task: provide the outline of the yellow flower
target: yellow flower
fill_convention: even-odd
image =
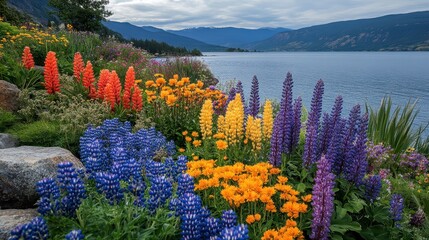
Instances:
[[[244,108],[242,103],[240,94],[236,94],[236,97],[228,105],[225,116],[225,125],[223,131],[225,133],[228,144],[234,144],[238,142],[242,139],[244,130]]]
[[[146,88],[147,88],[151,87],[155,84],[153,80],[149,80],[145,82],[145,84]]]
[[[166,82],[167,81],[163,78],[157,78],[156,81],[157,86],[159,87],[165,84]]]
[[[228,148],[228,145],[226,141],[222,140],[217,140],[216,143],[217,149],[222,150],[224,150]]]
[[[193,156],[193,160],[196,161],[199,159],[199,156]]]
[[[164,75],[160,73],[158,73],[154,74],[154,77],[157,78],[163,78],[164,76]]]
[[[211,99],[207,99],[204,103],[201,110],[200,117],[200,125],[202,136],[203,139],[210,138],[210,137],[212,134],[212,128],[213,122],[212,120],[214,112],[212,103]]]
[[[166,101],[167,105],[171,106],[174,105],[175,101],[176,103],[177,97],[174,95],[172,94],[167,96],[167,100]]]
[[[142,82],[142,79],[137,79],[136,81],[135,79],[135,84],[138,84]]]
[[[267,100],[264,105],[263,117],[262,124],[262,128],[263,136],[264,140],[268,140],[271,139],[273,124],[273,112],[272,105],[270,100]]]
[[[214,138],[219,139],[224,139],[225,138],[225,134],[221,133],[217,133],[213,135]]]
[[[408,153],[414,152],[415,150],[416,149],[412,147],[408,147],[406,151]]]

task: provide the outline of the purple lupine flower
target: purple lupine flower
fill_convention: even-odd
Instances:
[[[282,114],[282,123],[281,121],[282,129],[281,137],[282,139],[282,152],[290,153],[292,149],[292,144],[293,138],[292,140],[293,128],[293,121],[294,115],[292,103],[292,96],[293,80],[292,76],[290,72],[288,72],[286,77],[283,83],[282,97],[280,106],[280,110],[278,114]]]
[[[73,230],[70,232],[65,236],[66,240],[83,240],[85,237],[81,230]]]
[[[392,150],[389,146],[385,147],[382,143],[378,144],[374,144],[373,142],[369,142],[368,145],[367,152],[367,156],[369,164],[369,172],[376,171],[380,168],[383,163],[388,159]]]
[[[164,205],[167,201],[172,195],[172,193],[173,187],[171,182],[164,176],[156,176],[150,180],[151,186],[149,192],[149,198],[147,203],[148,205],[149,210],[151,213],[155,213],[156,209]]]
[[[414,172],[418,174],[422,174],[426,172],[429,166],[429,162],[427,158],[423,155],[417,152],[413,152],[405,154],[401,154],[401,159],[399,165],[404,168],[410,170],[410,172]]]
[[[307,125],[312,125],[316,127],[317,128],[319,127],[319,123],[322,111],[322,100],[324,92],[324,82],[321,80],[319,80],[316,85],[313,92],[313,95],[311,103],[311,107],[308,116]]]
[[[373,175],[364,180],[365,192],[365,198],[371,203],[373,203],[378,197],[381,191],[382,185],[382,180],[380,176],[378,175]]]
[[[236,89],[236,93],[240,94],[242,103],[244,108],[244,112],[247,113],[247,109],[245,100],[243,86],[241,81],[238,81],[235,88]]]
[[[181,174],[186,172],[187,168],[187,164],[188,160],[186,156],[182,155],[179,155],[177,161],[176,160],[175,172],[176,176],[180,175]]]
[[[258,80],[256,76],[254,76],[252,80],[251,90],[250,94],[249,103],[248,114],[254,117],[255,117],[258,115],[260,107],[259,88],[259,84]]]
[[[233,87],[232,87],[229,92],[228,95],[228,96],[225,106],[229,106],[228,105],[230,101],[231,103],[232,99],[233,101],[237,93],[235,88]]]
[[[196,240],[201,239],[202,235],[200,222],[202,221],[202,207],[201,198],[195,194],[189,193],[185,193],[180,199],[180,209],[179,214],[181,222],[180,224],[181,232],[181,239],[189,239]]]
[[[271,142],[270,148],[269,163],[276,167],[280,167],[282,163],[282,132],[283,134],[282,127],[282,118],[283,118],[282,114],[278,113],[274,121],[274,123],[272,135],[270,142]]]
[[[230,239],[239,240],[245,240],[249,239],[249,233],[247,225],[243,224],[241,224],[230,228],[226,228],[221,231],[220,236],[215,239],[217,240],[232,240]]]
[[[237,225],[237,217],[236,213],[232,210],[225,210],[227,211],[223,211],[221,219],[222,225],[225,228],[231,228]]]
[[[338,123],[336,125],[333,130],[332,137],[327,150],[326,156],[331,162],[332,169],[334,174],[337,174],[338,169],[337,168],[338,165],[340,165],[342,159],[343,141],[343,134],[344,128],[346,124],[346,120],[344,119],[339,119]]]
[[[31,239],[45,240],[48,239],[49,235],[48,227],[46,222],[43,217],[37,217],[33,219],[28,223],[21,225],[18,226],[11,231],[9,240]]]
[[[424,225],[425,221],[425,213],[422,208],[419,208],[411,217],[410,221],[410,225],[417,227],[422,227]]]
[[[306,132],[304,149],[303,158],[303,163],[304,167],[308,168],[317,161],[318,157],[318,138],[319,122],[321,114],[322,108],[322,99],[324,91],[324,82],[321,80],[319,80],[316,85],[314,90],[311,104],[311,108],[309,113],[306,125]]]
[[[161,162],[156,161],[152,160],[148,160],[146,163],[146,176],[149,180],[153,180],[152,179],[160,176],[164,176],[167,174],[167,170],[165,165]]]
[[[342,136],[343,142],[341,143],[342,149],[340,155],[337,160],[334,166],[336,175],[341,175],[345,169],[347,162],[346,164],[347,159],[352,158],[354,153],[353,152],[353,148],[354,142],[356,138],[357,130],[359,124],[360,114],[360,105],[355,105],[350,112],[349,117],[347,121],[343,131],[343,138]]]
[[[317,170],[315,178],[315,182],[312,193],[312,200],[311,204],[313,208],[313,216],[311,228],[312,228],[312,232],[310,236],[311,239],[316,239],[321,240],[328,239],[330,230],[331,217],[334,210],[334,194],[333,190],[335,182],[335,175],[331,171],[331,161],[323,156],[322,156],[317,165]]]
[[[180,174],[178,177],[177,196],[179,197],[187,193],[194,193],[194,178],[187,174]]]
[[[308,168],[314,164],[317,160],[317,130],[315,126],[313,125],[307,125],[306,136],[303,155],[303,167]]]
[[[301,123],[302,105],[302,101],[301,97],[298,97],[295,101],[293,108],[293,121],[292,140],[292,146],[291,150],[292,150],[298,146],[300,138]]]
[[[327,149],[332,138],[333,132],[336,125],[341,118],[341,116],[343,100],[342,96],[338,96],[335,100],[335,102],[330,115],[325,114],[323,118],[322,129],[322,133],[320,136],[320,141],[319,139],[320,145],[319,154],[326,154]]]
[[[79,178],[75,178],[71,180],[67,186],[66,190],[67,194],[62,198],[61,203],[61,209],[64,215],[69,216],[73,216],[73,218],[76,214],[76,211],[79,207],[82,202],[82,200],[86,198],[86,191],[82,179]]]
[[[95,178],[96,182],[97,190],[102,193],[106,196],[106,199],[108,199],[110,204],[118,203],[119,202],[123,199],[124,195],[123,194],[123,190],[120,185],[120,180],[118,176],[114,174],[105,172],[103,173],[97,173]]]
[[[396,227],[400,227],[400,225],[399,221],[403,220],[402,219],[402,215],[404,206],[404,201],[403,197],[399,194],[393,194],[390,201],[390,207],[389,211],[392,219],[394,222]]]
[[[353,183],[357,186],[361,185],[368,168],[367,153],[367,136],[368,120],[368,116],[366,113],[361,119],[359,125],[358,134],[356,138],[355,142],[351,150],[347,156],[348,163],[345,167],[345,178],[349,181]]]

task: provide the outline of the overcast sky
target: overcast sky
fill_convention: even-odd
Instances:
[[[315,25],[337,21],[376,17],[389,14],[429,10],[429,0],[111,0],[107,8],[114,13],[108,20],[127,22],[140,26],[152,26],[167,29],[179,29],[197,27],[240,27],[249,28],[272,27],[283,27],[295,29]]]

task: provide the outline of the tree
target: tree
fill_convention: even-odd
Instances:
[[[101,21],[108,17],[112,15],[111,11],[106,10],[106,6],[109,2],[109,0],[49,0],[49,5],[55,8],[53,12],[55,14],[66,24],[71,24],[76,30],[83,31],[99,31],[102,27]]]

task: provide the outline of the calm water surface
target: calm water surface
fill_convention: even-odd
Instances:
[[[228,53],[206,52],[201,58],[209,67],[215,76],[223,83],[232,80],[239,80],[243,82],[245,94],[248,99],[253,75],[257,76],[259,81],[260,95],[262,100],[267,98],[279,100],[281,98],[282,84],[288,71],[292,73],[294,81],[293,97],[301,96],[305,105],[309,106],[316,81],[322,79],[325,84],[325,91],[323,103],[324,110],[330,110],[337,95],[342,95],[344,100],[344,110],[348,112],[356,103],[364,107],[366,101],[373,107],[378,107],[383,96],[390,95],[394,104],[403,106],[409,101],[418,100],[418,106],[420,112],[416,120],[418,124],[429,122],[429,52],[298,52]]]

